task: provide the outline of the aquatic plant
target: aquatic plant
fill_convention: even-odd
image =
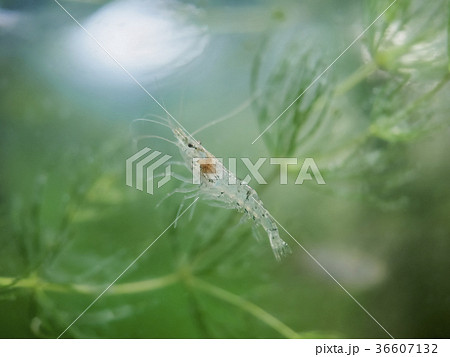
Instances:
[[[95,127],[87,118],[77,122],[88,130],[61,130],[60,116],[54,113],[56,123],[28,121],[29,127],[8,122],[10,132],[22,132],[37,142],[50,141],[54,132],[59,142],[41,154],[39,163],[46,162],[51,167],[42,174],[15,173],[16,180],[24,180],[22,188],[1,193],[9,198],[2,205],[2,238],[0,291],[4,320],[10,320],[12,326],[8,331],[4,321],[0,329],[3,335],[13,337],[67,337],[249,337],[315,338],[343,336],[352,333],[385,338],[383,331],[375,331],[371,321],[336,288],[317,283],[313,270],[302,266],[305,257],[296,253],[281,264],[275,263],[267,246],[254,242],[250,224],[239,224],[239,214],[199,204],[191,221],[185,215],[122,277],[121,273],[166,227],[177,214],[179,197],[171,197],[156,210],[154,198],[127,189],[123,183],[122,162],[132,152],[131,145],[123,144],[127,125],[113,125],[109,121]],[[255,116],[261,131],[299,96],[292,106],[262,138],[271,156],[310,156],[315,157],[328,183],[321,193],[361,198],[391,209],[407,204],[412,192],[403,187],[414,178],[415,172],[406,155],[414,143],[448,126],[448,19],[440,13],[446,1],[436,1],[431,5],[418,1],[398,2],[352,50],[353,67],[338,66],[339,71],[331,71],[304,92],[328,64],[315,49],[289,42],[268,72],[264,62],[271,54],[271,39],[266,39],[255,59],[250,80],[254,92],[260,93],[254,104]],[[284,199],[281,190],[274,193],[269,188],[277,179],[272,173],[268,186],[258,187],[258,194],[276,198],[277,207],[295,227],[311,209],[324,209],[305,199],[299,203],[298,191]],[[359,33],[389,4],[385,1],[371,1],[367,11],[367,22],[358,25]],[[345,311],[361,313],[361,318],[352,317],[353,324],[343,324]],[[305,225],[295,231],[316,238],[323,232],[311,233]],[[89,117],[89,113],[77,112],[70,124],[72,129],[76,118]],[[330,294],[334,297],[333,307],[340,306],[339,312],[328,307]],[[172,182],[160,194],[166,194],[178,186]],[[46,102],[35,87],[36,103]],[[42,109],[41,117],[51,116],[51,109]],[[322,307],[311,314],[311,306]],[[49,97],[61,99],[55,92]],[[74,105],[64,102],[64,109]],[[83,316],[71,325],[84,310]],[[92,144],[107,141],[105,145]]]

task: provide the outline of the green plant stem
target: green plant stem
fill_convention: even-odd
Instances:
[[[368,77],[376,71],[378,67],[374,60],[361,66],[338,85],[336,87],[334,91],[334,96],[338,96],[342,95],[346,93]]]
[[[36,290],[37,289],[52,292],[66,293],[73,292],[84,294],[96,294],[100,292],[104,289],[104,286],[77,284],[59,284],[45,281],[35,275],[17,281],[11,286],[10,286],[16,279],[12,277],[0,277],[0,287],[5,286],[9,286],[13,288],[19,288]],[[119,284],[115,285],[109,289],[108,293],[114,295],[132,294],[151,291],[163,288],[173,284],[179,281],[179,274],[170,274],[165,276],[136,282]]]
[[[237,307],[247,312],[274,329],[283,336],[287,338],[296,339],[301,337],[300,335],[275,317],[255,304],[246,300],[241,297],[223,289],[206,282],[206,281],[194,277],[190,277],[190,284],[197,289]]]
[[[161,289],[174,284],[178,282],[179,278],[178,274],[170,274],[165,276],[157,278],[149,279],[142,281],[130,283],[126,283],[114,285],[110,290],[110,294],[116,294],[120,295],[125,294],[131,294]]]

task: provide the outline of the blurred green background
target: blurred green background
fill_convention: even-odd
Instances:
[[[276,169],[266,164],[261,170],[269,185],[251,183],[273,216],[396,338],[441,338],[450,336],[450,236],[449,87],[448,1],[398,1],[252,146],[251,142],[389,5],[389,1],[326,0],[312,1],[131,1],[73,0],[60,3],[191,132],[247,103],[243,110],[197,134],[197,140],[218,157],[283,157],[314,158],[327,184],[322,186],[313,181],[294,186],[299,166],[291,168],[288,185],[279,185]],[[0,338],[55,338],[175,219],[183,195],[174,195],[157,206],[161,199],[181,185],[175,179],[151,196],[125,185],[125,159],[146,145],[177,157],[176,147],[154,139],[136,140],[139,136],[159,135],[173,141],[170,131],[152,122],[132,122],[137,118],[155,119],[152,115],[167,116],[117,64],[112,61],[54,1],[0,1]],[[209,206],[207,201],[198,204],[191,218],[187,212],[64,334],[64,338],[380,338],[389,337],[287,234],[280,233],[293,249],[293,254],[277,264],[266,239],[256,240],[250,223],[240,223],[240,213]],[[247,174],[238,166],[239,178]]]

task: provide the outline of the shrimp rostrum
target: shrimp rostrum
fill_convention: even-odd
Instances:
[[[268,236],[270,244],[276,259],[279,261],[285,255],[291,252],[289,246],[281,238],[276,224],[269,213],[264,207],[255,190],[243,181],[238,178],[223,165],[224,164],[203,147],[200,142],[195,139],[179,126],[169,125],[176,139],[175,143],[179,149],[185,165],[192,173],[195,181],[196,176],[198,187],[194,194],[199,196],[211,205],[217,205],[229,209],[235,209],[243,214],[257,226],[262,227]]]

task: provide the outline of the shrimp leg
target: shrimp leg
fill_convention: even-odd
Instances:
[[[196,191],[199,189],[196,187],[193,187],[189,188],[178,188],[168,193],[161,199],[156,206],[157,209],[165,200],[166,200],[173,195],[177,193],[184,193],[182,194],[191,193]],[[186,198],[183,198],[183,202],[185,199]]]

